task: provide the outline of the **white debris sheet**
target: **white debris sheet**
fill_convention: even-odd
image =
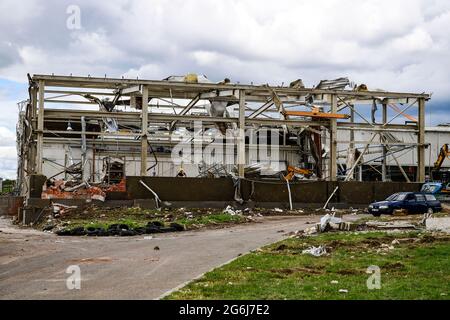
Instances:
[[[232,207],[233,206],[228,205],[223,211],[223,213],[224,213],[234,216],[234,215],[238,215],[242,214],[242,211],[241,210],[237,210]]]
[[[330,224],[338,225],[343,222],[344,222],[341,218],[335,217],[333,212],[333,215],[327,214],[321,218],[320,223],[320,231],[323,232],[325,231]]]
[[[318,246],[320,247],[311,246],[313,247],[309,247],[309,248],[302,251],[302,254],[309,254],[314,256],[317,257],[327,254],[326,249],[324,246]]]

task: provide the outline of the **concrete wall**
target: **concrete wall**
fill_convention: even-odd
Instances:
[[[150,188],[156,192],[162,201],[177,202],[196,202],[200,204],[206,202],[233,202],[235,191],[234,184],[231,178],[186,178],[164,177],[148,177],[128,176],[127,181],[127,193],[112,193],[107,195],[108,200],[116,200],[153,199],[153,194],[138,182],[142,179]],[[334,203],[339,203],[361,205],[365,205],[376,200],[381,200],[395,192],[410,191],[420,191],[421,183],[381,182],[337,182],[315,181],[313,182],[296,182],[290,184],[293,202],[300,205],[305,204],[323,205],[332,193],[336,186],[340,187],[331,201]],[[244,200],[253,202],[262,206],[266,204],[287,204],[289,198],[286,183],[279,181],[256,181],[242,180],[241,185],[241,193]],[[33,190],[32,198],[40,198],[40,193],[46,177],[40,176],[33,176],[32,190]]]
[[[24,197],[4,196],[0,196],[0,216],[6,215],[7,216],[14,216],[18,214],[18,209],[23,206]]]
[[[365,205],[376,200],[381,200],[393,193],[404,191],[420,191],[421,184],[416,183],[378,182],[333,182],[320,181],[316,182],[304,182],[290,183],[293,202],[301,204],[324,204],[335,188],[340,186],[334,197],[333,202]],[[197,178],[179,178],[145,177],[141,179],[164,201],[193,201],[197,202],[208,201],[234,201],[234,188],[233,181],[228,178],[217,179]],[[253,182],[245,180],[241,182],[241,191],[244,201],[253,201],[259,203],[288,203],[288,193],[286,184],[279,182]],[[127,190],[129,199],[153,199],[153,195],[144,187],[139,184],[140,177],[127,177]]]

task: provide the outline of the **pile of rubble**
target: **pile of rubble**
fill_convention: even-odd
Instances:
[[[60,179],[59,180],[51,179],[44,185],[41,197],[43,199],[75,199],[98,200],[104,202],[106,198],[106,192],[126,192],[126,182],[124,178],[120,183],[111,185],[99,184],[94,185],[87,182],[80,182],[76,180],[71,180],[67,181]]]
[[[77,184],[73,181],[56,180],[50,181],[45,185],[41,195],[41,199],[85,199],[98,200],[104,202],[106,198],[106,193],[100,188],[96,186],[92,186],[85,182]]]

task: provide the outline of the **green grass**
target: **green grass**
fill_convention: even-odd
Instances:
[[[191,218],[193,219],[182,218],[175,221],[188,227],[188,228],[195,225],[205,226],[210,225],[216,225],[234,223],[240,223],[245,221],[245,218],[243,216],[237,215],[232,216],[232,215],[221,213],[216,214],[206,215]]]
[[[145,227],[149,221],[155,221],[164,222],[164,220],[160,218],[153,218],[147,213],[144,214],[138,213],[127,214],[120,217],[116,216],[97,218],[99,217],[85,218],[80,217],[71,219],[68,228],[71,229],[78,227],[90,227],[107,229],[111,224],[127,224],[130,228]],[[213,225],[217,226],[229,224],[246,222],[246,220],[243,216],[237,215],[233,216],[225,213],[213,213],[211,214],[195,216],[189,219],[185,217],[175,217],[166,223],[175,222],[184,225],[186,229],[194,229]]]
[[[288,239],[241,257],[227,265],[212,271],[166,298],[168,299],[450,299],[450,237],[434,238],[426,234],[410,233],[392,235],[382,232],[358,233],[347,232],[345,233],[328,233],[313,237]],[[381,270],[381,289],[368,290],[366,283],[369,276],[366,271],[370,265],[378,265]],[[301,251],[312,245],[325,245],[331,254],[319,257],[301,254]],[[383,244],[391,244],[393,239],[407,238],[412,239],[403,243],[394,245],[394,249],[384,252],[377,252]],[[338,289],[347,289],[349,293],[340,293]],[[339,284],[331,284],[334,279]],[[414,238],[420,239],[413,243]]]

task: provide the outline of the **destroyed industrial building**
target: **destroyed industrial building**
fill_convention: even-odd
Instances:
[[[410,191],[411,187],[401,183],[424,182],[433,157],[439,152],[440,134],[448,136],[450,129],[446,127],[436,128],[425,134],[425,105],[431,95],[420,93],[403,93],[374,90],[364,84],[353,84],[346,78],[322,81],[314,88],[306,88],[300,78],[287,86],[276,86],[233,83],[229,78],[215,84],[204,76],[189,74],[185,76],[174,76],[161,80],[123,79],[46,75],[29,76],[29,100],[22,102],[17,128],[18,172],[17,193],[25,198],[26,207],[39,204],[31,201],[56,199],[121,200],[152,199],[151,205],[158,205],[160,201],[210,203],[244,202],[253,201],[258,204],[284,203],[291,206],[297,203],[325,203],[329,201],[367,203],[396,191]],[[380,189],[367,181],[398,181]],[[362,199],[351,200],[355,188],[361,192]],[[353,184],[365,180],[364,186]]]

